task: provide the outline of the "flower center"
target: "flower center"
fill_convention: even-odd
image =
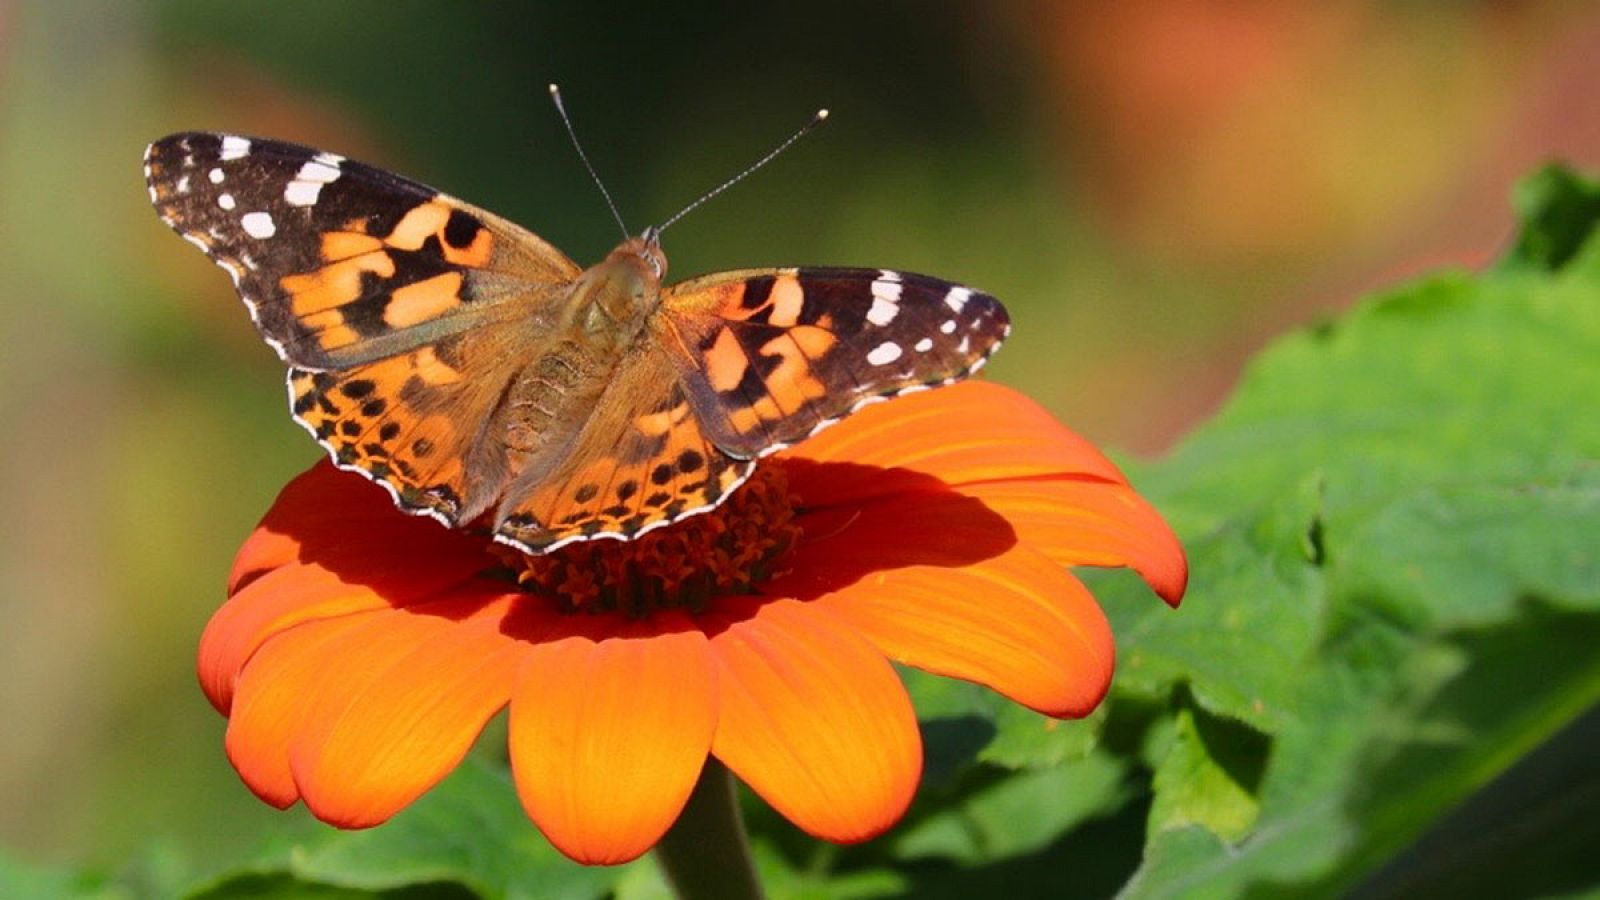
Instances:
[[[794,504],[781,465],[759,465],[751,478],[717,508],[658,529],[630,541],[604,539],[575,542],[544,555],[529,555],[501,545],[494,546],[510,575],[528,593],[552,598],[569,611],[602,612],[615,610],[638,616],[660,608],[685,607],[698,612],[715,596],[747,594],[776,573],[775,565],[802,533],[795,519]]]

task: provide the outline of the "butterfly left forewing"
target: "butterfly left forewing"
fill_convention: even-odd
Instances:
[[[516,224],[401,176],[330,153],[280,141],[193,131],[174,135],[149,145],[145,166],[151,200],[162,220],[229,273],[261,334],[286,362],[307,370],[338,370],[401,354],[483,324],[537,314],[550,290],[573,279],[581,270],[557,249]]]
[[[971,288],[922,275],[875,269],[803,268],[725,272],[689,280],[666,290],[661,309],[665,345],[672,349],[693,407],[711,440],[734,457],[753,458],[796,442],[875,400],[960,379],[979,369],[1010,332],[1007,312],[994,297]]]
[[[461,526],[498,500],[511,464],[503,443],[483,438],[519,359],[538,358],[549,342],[547,323],[579,268],[551,245],[515,224],[414,181],[331,153],[280,141],[212,133],[178,133],[149,145],[144,168],[152,202],[163,221],[229,273],[263,338],[288,363],[291,412],[342,468],[362,473],[387,488],[402,509]]]

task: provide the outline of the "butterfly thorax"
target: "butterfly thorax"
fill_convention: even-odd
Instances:
[[[666,269],[666,258],[657,244],[644,238],[633,238],[625,241],[609,254],[606,259],[585,271],[573,284],[567,299],[564,319],[574,340],[599,353],[616,354],[631,346],[638,337],[650,314],[660,302],[660,283]]]
[[[507,454],[508,477],[557,465],[587,419],[591,416],[619,366],[642,339],[652,313],[660,302],[660,278],[666,267],[665,257],[653,241],[640,238],[626,240],[602,261],[581,274],[567,289],[557,330],[558,336],[511,381],[496,415],[498,432]]]

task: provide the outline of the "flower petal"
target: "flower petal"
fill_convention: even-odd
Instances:
[[[618,616],[563,616],[527,647],[511,700],[510,751],[518,793],[527,812],[554,845],[571,858],[588,865],[628,862],[651,848],[679,816],[706,758],[717,716],[710,651],[705,636],[683,615],[657,614],[647,620],[631,622]]]
[[[1090,479],[1034,479],[966,485],[957,489],[962,494],[976,499],[1011,523],[1020,540],[1062,565],[1125,566],[1133,568],[1168,605],[1178,606],[1188,581],[1185,553],[1174,533],[1156,510],[1127,485]]]
[[[262,523],[241,548],[230,576],[230,599],[216,612],[202,636],[198,667],[201,684],[212,704],[226,715],[239,670],[263,642],[277,632],[316,619],[417,602],[465,580],[494,563],[484,551],[484,542],[398,512],[383,491],[356,475],[339,471],[324,461],[296,478],[286,487]]]
[[[309,622],[278,635],[251,658],[249,666],[240,674],[229,717],[225,740],[226,754],[246,785],[263,801],[284,809],[300,798],[289,767],[288,746],[299,730],[310,701],[328,676],[327,647],[346,632],[364,623],[370,615],[359,614]]]
[[[790,600],[766,602],[721,601],[718,611],[701,619],[718,624],[708,630],[717,667],[720,711],[711,751],[784,816],[815,837],[845,843],[867,840],[887,829],[902,815],[913,795],[922,768],[921,743],[911,703],[897,676],[882,654],[823,608]]]
[[[212,616],[201,637],[197,669],[202,688],[214,706],[225,714],[229,714],[240,674],[246,664],[269,637],[308,622],[390,607],[384,598],[363,586],[346,584],[319,567],[292,565],[262,574],[248,582]]]
[[[382,823],[438,781],[459,763],[488,719],[506,703],[523,646],[502,632],[502,621],[518,595],[500,594],[485,586],[444,600],[366,615],[363,622],[329,641],[318,653],[324,660],[323,683],[308,702],[289,747],[290,770],[307,806],[319,819],[347,829]]]
[[[887,570],[818,599],[815,603],[830,610],[895,661],[931,672],[984,684],[1017,702],[1050,716],[1075,717],[1086,715],[1100,702],[1109,686],[1114,663],[1114,644],[1108,621],[1086,588],[1069,572],[1032,549],[1020,545],[1002,554],[960,568],[914,566]]]
[[[295,562],[317,565],[348,581],[369,584],[387,597],[391,586],[404,589],[418,573],[443,568],[477,570],[486,566],[485,541],[444,527],[429,518],[401,514],[383,489],[356,474],[339,470],[325,459],[291,481],[236,556],[229,578],[229,595],[263,572]]]
[[[948,485],[1003,479],[1041,476],[1086,475],[1119,482],[1124,480],[1119,470],[1091,444],[1063,426],[1043,408],[1023,394],[990,382],[973,381],[897,399],[894,403],[870,406],[855,414],[847,425],[827,430],[781,453],[778,458],[831,465],[788,465],[791,489],[810,507],[834,505],[926,486],[929,475]]]
[[[929,566],[944,571],[959,569],[1006,553],[1018,544],[1017,534],[1011,524],[980,501],[945,488],[937,492],[918,492],[887,496],[870,502],[804,513],[800,520],[803,535],[795,549],[783,560],[784,572],[763,589],[763,593],[806,600],[827,594],[857,582],[880,577],[883,572],[913,566]]]

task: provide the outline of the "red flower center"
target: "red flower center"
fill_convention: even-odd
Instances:
[[[550,598],[571,612],[621,612],[638,617],[656,609],[679,607],[699,613],[714,596],[747,594],[777,573],[781,557],[797,543],[801,531],[782,465],[759,465],[752,477],[715,510],[689,518],[628,541],[602,539],[572,543],[545,555],[529,555],[497,544],[496,550],[505,568],[503,573],[529,593]]]

